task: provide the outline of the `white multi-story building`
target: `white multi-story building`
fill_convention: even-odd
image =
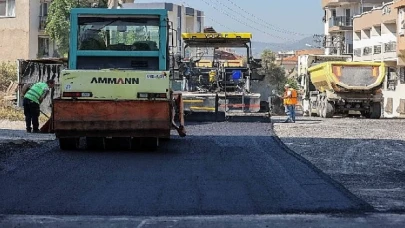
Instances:
[[[168,14],[169,20],[175,30],[174,34],[178,39],[174,39],[174,45],[170,39],[169,45],[177,47],[177,52],[182,52],[184,48],[184,43],[182,42],[181,33],[191,32],[203,32],[204,28],[204,15],[203,11],[198,10],[182,5],[178,5],[171,3],[138,3],[127,3],[122,5],[122,8],[127,8],[150,9],[164,9],[168,10]]]
[[[396,30],[397,13],[392,7],[393,2],[390,2],[363,13],[354,17],[353,24],[354,52],[353,61],[381,61],[395,68],[397,63],[396,44],[397,43]]]
[[[324,15],[323,19],[324,23],[324,32],[325,38],[324,42],[326,55],[341,54],[353,54],[353,16],[360,14],[363,12],[371,10],[375,6],[381,5],[384,0],[322,0],[322,7],[324,10]]]
[[[353,61],[363,61],[384,62],[386,66],[386,75],[382,91],[384,99],[383,116],[387,118],[398,117],[405,117],[405,65],[402,56],[404,46],[401,42],[404,34],[403,29],[403,18],[405,6],[405,0],[391,2],[385,3],[368,11],[354,17],[353,24],[354,50]]]

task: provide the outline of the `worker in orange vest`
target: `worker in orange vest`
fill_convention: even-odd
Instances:
[[[283,102],[286,108],[287,113],[288,117],[286,121],[285,119],[285,123],[290,122],[296,123],[295,122],[295,106],[297,105],[298,101],[298,94],[296,90],[292,88],[291,89],[289,84],[286,84],[284,88],[285,88],[285,90],[283,98],[284,99]]]

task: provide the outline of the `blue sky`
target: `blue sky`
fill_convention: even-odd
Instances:
[[[321,0],[247,0],[166,0],[136,0],[135,2],[141,3],[160,2],[171,2],[177,4],[182,4],[204,11],[205,17],[205,25],[212,25],[218,31],[224,31],[253,32],[253,40],[265,42],[276,42],[278,43],[299,40],[302,38],[315,34],[322,34],[323,30]]]

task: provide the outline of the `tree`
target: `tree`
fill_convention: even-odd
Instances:
[[[275,61],[276,59],[276,55],[270,50],[267,49],[262,52],[261,58],[262,60],[262,70],[265,75],[265,81],[272,87],[276,89],[276,93],[279,93],[283,91],[283,88],[286,81],[285,72],[283,68],[277,65],[276,65]]]
[[[70,22],[69,20],[70,16],[70,10],[73,8],[83,7],[84,8],[94,7],[105,8],[108,6],[108,0],[54,0],[51,4],[48,11],[48,15],[46,23],[45,33],[49,35],[51,39],[55,42],[58,47],[58,53],[64,56],[67,56],[69,49],[69,42]]]

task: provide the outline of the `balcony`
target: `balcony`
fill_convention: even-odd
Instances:
[[[350,31],[353,30],[353,21],[352,17],[346,16],[339,16],[337,17],[333,17],[329,19],[329,32]]]
[[[356,3],[361,1],[359,0],[322,0],[322,8],[329,7],[336,7],[347,4]]]
[[[40,16],[39,19],[39,29],[40,31],[44,31],[46,27],[47,16]]]
[[[353,45],[354,44],[346,44],[345,47],[344,52],[342,53],[347,54],[354,54]]]

